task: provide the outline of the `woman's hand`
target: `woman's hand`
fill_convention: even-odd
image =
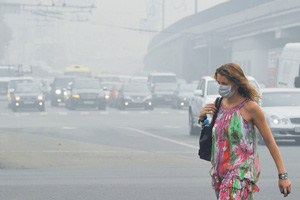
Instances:
[[[206,104],[201,110],[199,114],[199,116],[200,120],[202,120],[206,118],[204,117],[208,114],[214,115],[215,111],[216,113],[216,108],[214,103],[208,103],[210,104]]]
[[[291,181],[288,179],[279,179],[278,183],[280,192],[285,196],[283,197],[287,197],[289,193],[290,195],[291,191]]]

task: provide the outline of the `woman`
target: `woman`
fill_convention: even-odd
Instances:
[[[223,98],[214,126],[212,136],[212,156],[211,160],[212,166],[210,173],[212,177],[212,184],[218,199],[222,200],[237,199],[253,199],[253,193],[260,191],[256,184],[259,178],[260,170],[259,159],[257,149],[257,136],[255,126],[257,127],[263,138],[265,143],[271,154],[277,167],[279,179],[278,183],[280,191],[286,197],[291,191],[291,183],[287,176],[287,173],[277,145],[268,126],[263,113],[260,107],[257,103],[260,97],[259,93],[250,85],[240,66],[234,63],[229,63],[223,65],[217,69],[214,76],[219,85],[219,93]],[[214,103],[204,105],[200,113],[199,117],[202,122],[206,119],[207,114],[213,114],[217,111]]]

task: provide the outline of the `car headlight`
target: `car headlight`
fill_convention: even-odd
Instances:
[[[73,94],[72,97],[77,99],[81,97],[80,96],[79,94]]]
[[[44,98],[42,95],[39,95],[38,98],[38,100],[42,101]]]
[[[275,125],[283,124],[284,125],[288,124],[289,120],[286,118],[280,118],[279,116],[273,115],[271,116],[270,117],[270,122]]]
[[[58,89],[56,89],[55,92],[58,96],[59,95],[62,93],[62,90]]]
[[[16,101],[20,101],[20,97],[18,96],[16,96],[15,99]]]
[[[187,101],[187,97],[181,96],[179,97],[181,101]]]

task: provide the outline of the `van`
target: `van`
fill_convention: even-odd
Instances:
[[[297,82],[297,78],[296,77],[300,76],[300,43],[287,43],[284,47],[280,58],[279,63],[277,78],[277,87],[295,87],[295,83]]]

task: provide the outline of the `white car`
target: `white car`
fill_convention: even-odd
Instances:
[[[261,105],[270,128],[274,137],[276,141],[283,140],[290,140],[295,142],[300,143],[300,89],[296,88],[265,88],[261,90],[262,92],[262,98]]]

